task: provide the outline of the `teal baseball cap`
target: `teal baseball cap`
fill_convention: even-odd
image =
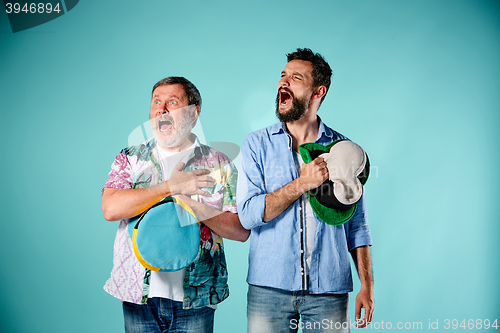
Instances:
[[[132,240],[134,252],[139,262],[145,267],[153,271],[171,272],[180,270],[190,265],[195,260],[198,255],[200,244],[200,228],[195,214],[189,205],[179,198],[173,197],[167,197],[162,200],[151,207],[142,214],[137,221],[130,222],[128,230]]]

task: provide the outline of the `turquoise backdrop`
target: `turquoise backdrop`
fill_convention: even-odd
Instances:
[[[323,55],[330,62],[334,75],[331,88],[319,112],[324,121],[365,148],[374,166],[366,190],[372,236],[376,308],[373,329],[405,327],[420,331],[448,332],[445,325],[473,321],[473,329],[457,327],[461,331],[483,331],[485,320],[500,320],[499,254],[499,177],[500,69],[500,2],[496,0],[386,0],[234,1],[208,0],[82,1],[66,15],[28,30],[13,34],[2,6],[0,13],[0,132],[3,150],[0,169],[2,177],[0,264],[0,332],[123,332],[121,304],[101,289],[111,270],[113,242],[118,222],[106,222],[102,216],[100,193],[116,153],[127,145],[128,135],[148,118],[151,87],[164,76],[182,75],[194,82],[203,94],[203,106],[200,119],[207,142],[231,142],[241,146],[246,134],[276,122],[273,107],[280,73],[286,63],[285,54],[306,46]],[[231,295],[216,311],[215,333],[246,332],[246,269],[249,243],[226,241]],[[359,284],[351,295],[351,315]]]

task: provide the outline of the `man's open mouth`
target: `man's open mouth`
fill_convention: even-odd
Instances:
[[[171,130],[173,126],[172,122],[169,120],[160,120],[159,122],[159,126],[158,126],[161,132],[165,132]]]
[[[288,102],[292,100],[292,94],[286,90],[283,89],[279,91],[280,97],[280,105],[282,105],[283,106],[288,104]]]

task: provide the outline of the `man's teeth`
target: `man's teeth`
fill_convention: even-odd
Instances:
[[[159,124],[159,128],[161,132],[167,131],[172,127],[172,123],[169,121],[160,121]]]
[[[287,101],[291,96],[286,92],[282,92],[281,95],[281,104],[284,105],[288,102]]]

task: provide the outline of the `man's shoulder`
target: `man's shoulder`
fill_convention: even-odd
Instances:
[[[151,156],[153,155],[153,151],[156,146],[156,142],[153,137],[137,145],[127,147],[122,149],[118,155],[126,159],[130,162],[134,161],[138,163],[146,162],[151,161]]]
[[[156,145],[155,139],[151,138],[137,145],[130,146],[122,149],[120,153],[129,157],[136,157],[139,159],[143,159],[150,156],[151,152]]]
[[[283,126],[281,122],[279,122],[256,131],[252,132],[248,134],[245,140],[248,141],[267,139],[269,139],[275,134],[284,133]]]
[[[214,164],[228,164],[232,163],[231,159],[227,155],[222,152],[204,144],[200,144],[199,146],[195,148],[195,160],[198,160],[200,163],[204,161],[211,162],[217,162]]]
[[[279,122],[263,128],[259,130],[253,132],[248,135],[254,135],[273,134],[278,133],[282,131],[283,129],[283,123]]]

